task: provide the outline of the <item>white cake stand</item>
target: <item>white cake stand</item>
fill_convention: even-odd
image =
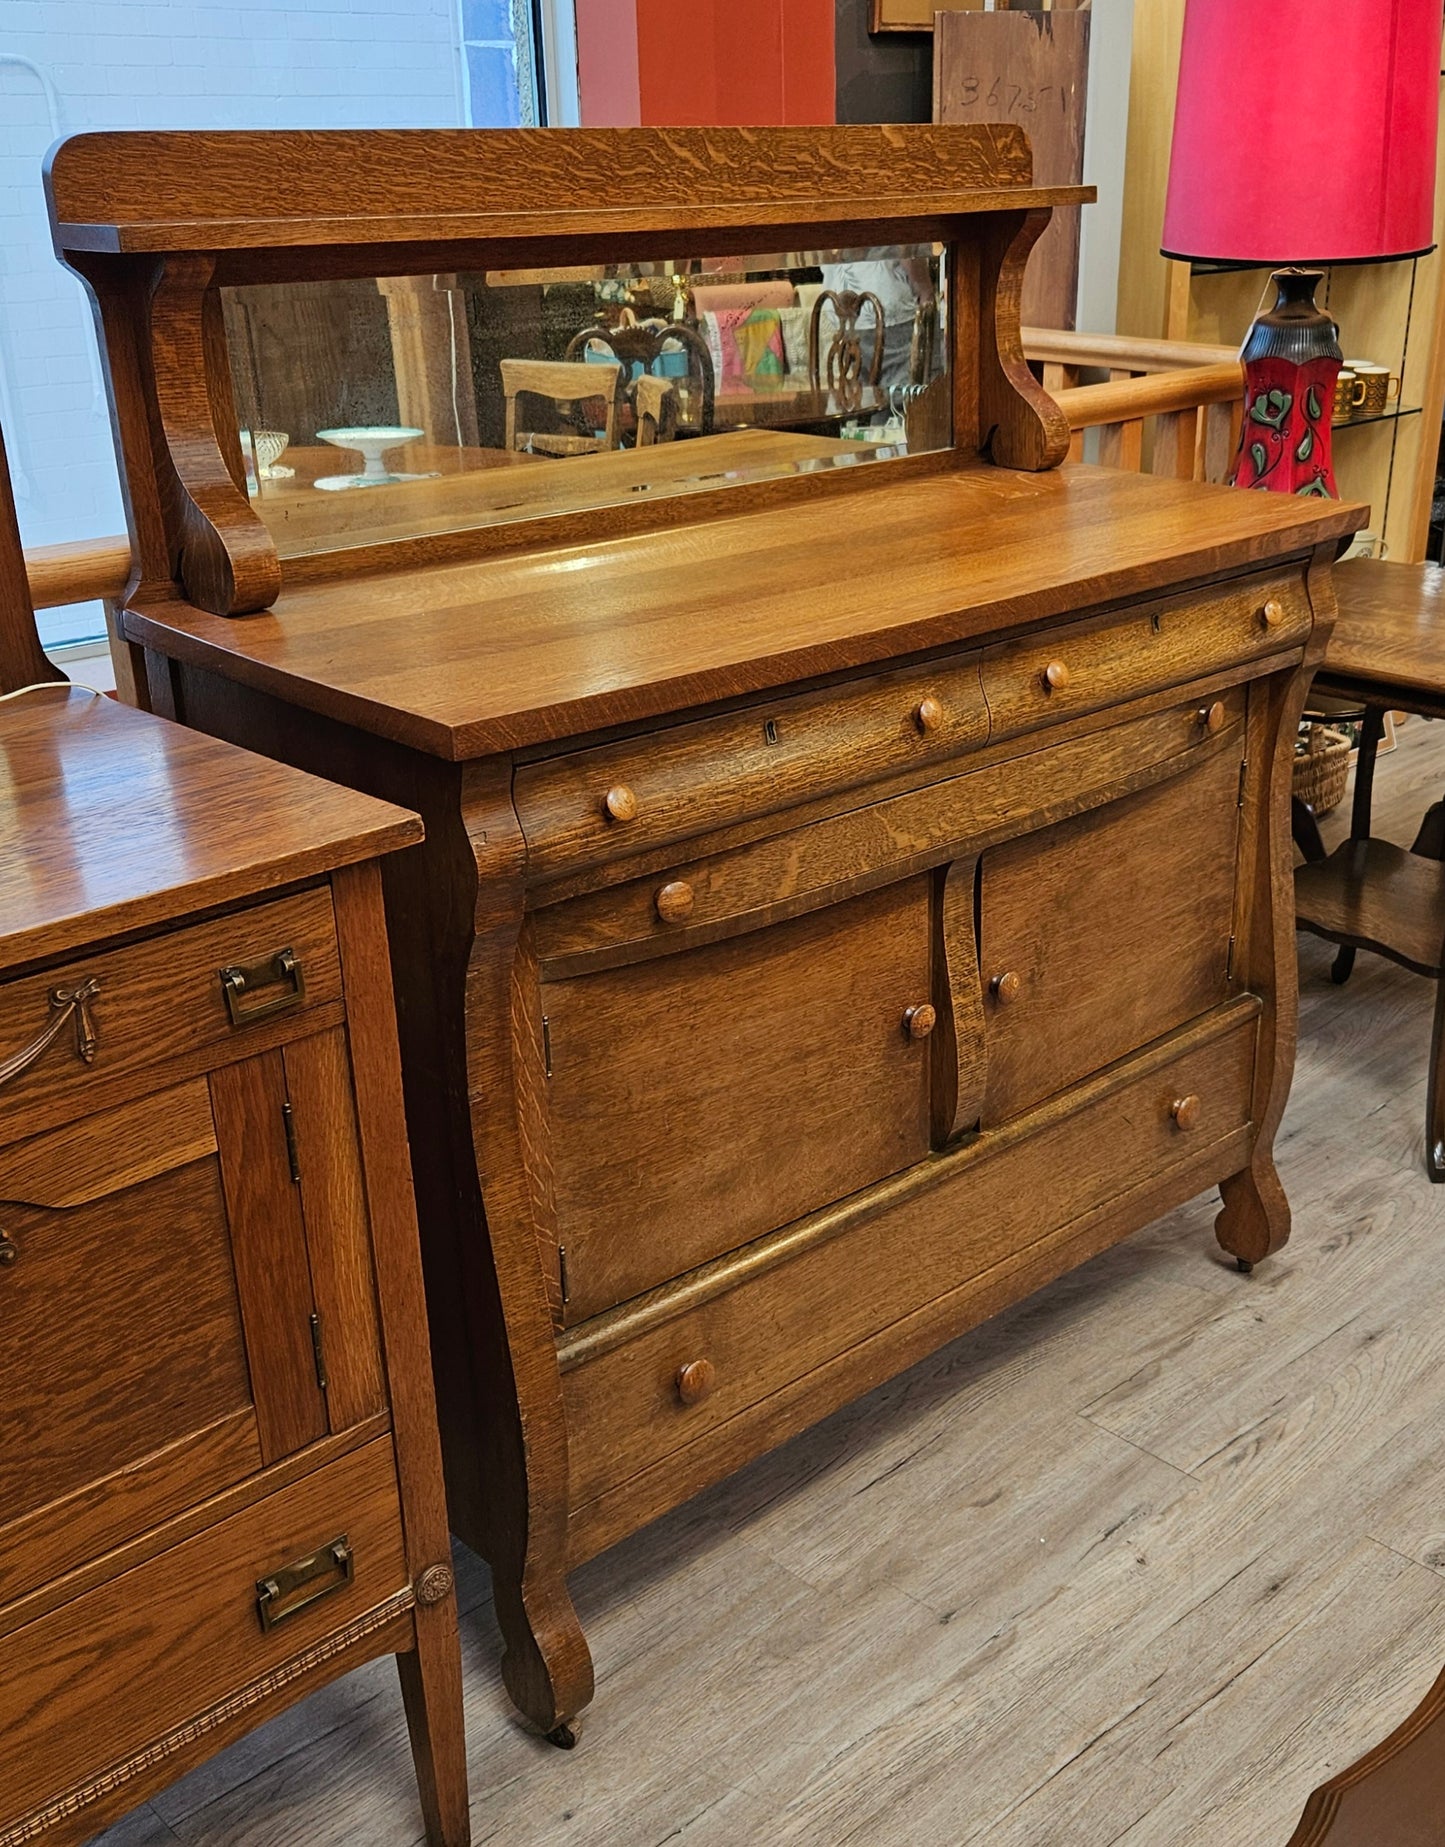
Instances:
[[[337,447],[362,453],[365,469],[359,474],[341,474],[319,478],[314,484],[319,489],[335,491],[384,485],[424,478],[420,475],[390,472],[384,465],[383,456],[389,451],[414,441],[425,433],[421,429],[401,426],[361,426],[317,431],[318,439]]]

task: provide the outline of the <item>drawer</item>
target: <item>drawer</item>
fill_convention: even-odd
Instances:
[[[1257,1015],[1237,1002],[1207,1038],[1198,1027],[1179,1039],[1179,1050],[1141,1058],[1133,1071],[1085,1088],[1075,1111],[991,1134],[931,1164],[917,1185],[898,1182],[875,1212],[859,1214],[847,1229],[809,1240],[798,1227],[777,1242],[780,1258],[697,1305],[575,1365],[561,1342],[572,1504],[582,1507],[673,1452],[699,1440],[775,1392],[1128,1189],[1140,1179],[1193,1161],[1238,1133],[1248,1120]]]
[[[184,1056],[195,1070],[207,1064],[206,1048],[224,1047],[224,1057],[241,1057],[259,1045],[315,1027],[317,1010],[341,1000],[340,968],[329,889],[309,891],[0,984],[0,1063],[26,1058],[24,1068],[0,1082],[0,1144],[73,1118],[140,1087],[135,1078],[148,1066],[159,1067],[159,1082],[172,1075],[165,1067]],[[221,970],[248,970],[245,985],[228,1000]],[[276,961],[287,950],[293,959],[283,970]]]
[[[980,747],[988,738],[988,721],[979,680],[977,654],[865,679],[517,767],[513,797],[528,847],[529,872],[550,875],[784,809],[798,802],[857,786]]]
[[[1229,992],[1230,944],[1234,923],[1243,728],[1233,732],[1233,743],[1158,786],[990,850],[982,858],[979,891],[979,964],[984,993],[986,1080],[983,1127],[997,1124],[1221,1003]]]
[[[0,1687],[0,1733],[5,1739],[5,1772],[0,1793],[0,1838],[62,1792],[82,1790],[91,1779],[112,1771],[227,1702],[259,1719],[266,1711],[244,1691],[406,1589],[408,1583],[390,1438],[382,1438],[130,1570],[8,1636]],[[273,1577],[283,1595],[270,1601],[281,1620],[263,1628],[258,1586]],[[282,1573],[299,1561],[316,1560],[316,1572],[288,1592]],[[350,1557],[349,1577],[325,1549],[344,1537]]]
[[[1087,735],[1053,741],[1022,759],[977,763],[962,774],[699,859],[681,862],[652,875],[541,907],[533,913],[533,942],[546,979],[667,952],[680,940],[697,942],[812,907],[834,890],[901,875],[1016,833],[1030,822],[1056,821],[1125,795],[1150,779],[1164,779],[1219,750],[1231,750],[1237,767],[1247,689],[1235,686],[1204,703],[1197,699]],[[1212,732],[1201,716],[1223,710],[1223,723]]]
[[[547,1100],[557,1236],[566,1254],[566,1317],[578,1321],[917,1161],[929,1144],[929,1049],[924,1025],[909,1014],[931,1003],[930,880],[919,876],[742,937],[541,986],[551,1058]]]
[[[982,675],[994,741],[1194,679],[1215,670],[1301,646],[1311,632],[1312,616],[1301,574],[1289,571],[1218,586],[1189,597],[1137,606],[1129,611],[997,645],[984,652]]]

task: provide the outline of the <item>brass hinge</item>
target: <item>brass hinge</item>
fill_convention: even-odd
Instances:
[[[562,1303],[566,1305],[569,1300],[569,1283],[566,1247],[559,1244],[557,1252],[558,1258],[559,1283]]]
[[[300,1185],[301,1178],[296,1131],[292,1106],[289,1102],[284,1102],[281,1107],[290,1173],[293,1183]]]
[[[1226,971],[1226,980],[1233,979],[1236,947],[1236,936],[1232,933],[1228,940]]]
[[[319,1312],[313,1311],[310,1316],[311,1337],[316,1378],[319,1389],[324,1393],[328,1390],[329,1383],[327,1374],[321,1316]]]
[[[1240,764],[1237,797],[1237,807],[1242,808],[1245,800],[1246,784],[1248,769],[1247,759],[1242,759]]]
[[[544,1063],[544,1075],[548,1080],[553,1076],[549,1018],[544,1014],[542,1018],[542,1039]]]

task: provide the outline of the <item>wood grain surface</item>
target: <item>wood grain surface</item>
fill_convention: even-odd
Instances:
[[[30,695],[0,707],[0,773],[14,797],[0,806],[0,950],[11,967],[216,904],[246,897],[415,840],[421,823],[401,811],[88,693],[64,690]]]
[[[1372,1749],[1426,1697],[1445,1659],[1438,1441],[1445,1396],[1436,1199],[1419,1164],[1430,989],[1410,972],[1364,956],[1346,988],[1329,982],[1332,947],[1303,937],[1300,1063],[1280,1141],[1280,1166],[1297,1215],[1294,1241],[1269,1267],[1244,1280],[1213,1253],[1211,1201],[1203,1197],[996,1318],[581,1569],[573,1580],[606,1689],[575,1753],[551,1752],[509,1719],[485,1568],[459,1553],[476,1835],[512,1847],[630,1847],[677,1833],[703,1847],[758,1841],[855,1847],[1181,1847],[1284,1847],[1312,1790]],[[387,1847],[419,1838],[405,1776],[405,1720],[387,1663],[376,1663],[270,1723],[103,1838],[112,1847]],[[1445,735],[1420,723],[1380,762],[1379,831],[1405,844],[1445,781]]]
[[[1031,476],[987,467],[863,491],[850,501],[848,521],[869,528],[869,572],[839,570],[838,511],[831,505],[803,506],[557,551],[368,577],[365,596],[346,583],[288,588],[271,612],[239,622],[175,604],[134,606],[124,624],[129,639],[442,757],[464,758],[596,729],[917,651],[968,642],[989,629],[1059,617],[1157,590],[1166,574],[1177,580],[1234,570],[1345,535],[1359,523],[1360,510],[1079,466]],[[700,621],[681,587],[706,584],[709,606],[727,617]]]
[[[655,225],[660,211],[695,227],[759,221],[775,210],[815,219],[894,216],[925,199],[930,210],[972,193],[1028,187],[1033,167],[1025,134],[1015,126],[948,128],[912,124],[842,128],[718,128],[613,130],[409,131],[83,134],[69,138],[47,161],[46,186],[65,249],[212,249],[234,244],[284,246],[535,234],[565,226],[568,212],[579,230],[628,225],[629,215]]]

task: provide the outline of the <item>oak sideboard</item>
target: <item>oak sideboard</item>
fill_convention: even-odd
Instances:
[[[1068,428],[1021,358],[1017,304],[1024,262],[1051,209],[1088,193],[1032,187],[1027,142],[1015,129],[880,129],[268,136],[81,136],[58,149],[48,175],[58,246],[96,294],[140,566],[114,641],[130,696],[159,712],[420,812],[427,841],[384,872],[452,1524],[492,1562],[511,1697],[562,1745],[592,1693],[592,1663],[566,1587],[574,1565],[1180,1201],[1219,1185],[1218,1241],[1247,1269],[1284,1243],[1290,1220],[1271,1154],[1293,1067],[1295,984],[1287,804],[1293,729],[1331,621],[1330,564],[1363,510],[1067,465]],[[570,288],[687,315],[693,277],[733,271],[781,291],[746,324],[696,313],[718,388],[694,434],[683,381],[673,441],[656,441],[624,368],[559,367],[543,335]],[[330,285],[337,315],[374,278],[391,333],[380,431],[337,429],[294,304]],[[907,375],[890,384],[867,306],[875,277],[916,291]],[[545,399],[489,441],[497,341]],[[237,431],[284,404],[300,459],[279,481]],[[399,445],[390,460],[314,484],[316,445]],[[804,315],[830,340],[828,381],[805,378],[796,337]],[[757,363],[738,383],[729,337]]]

